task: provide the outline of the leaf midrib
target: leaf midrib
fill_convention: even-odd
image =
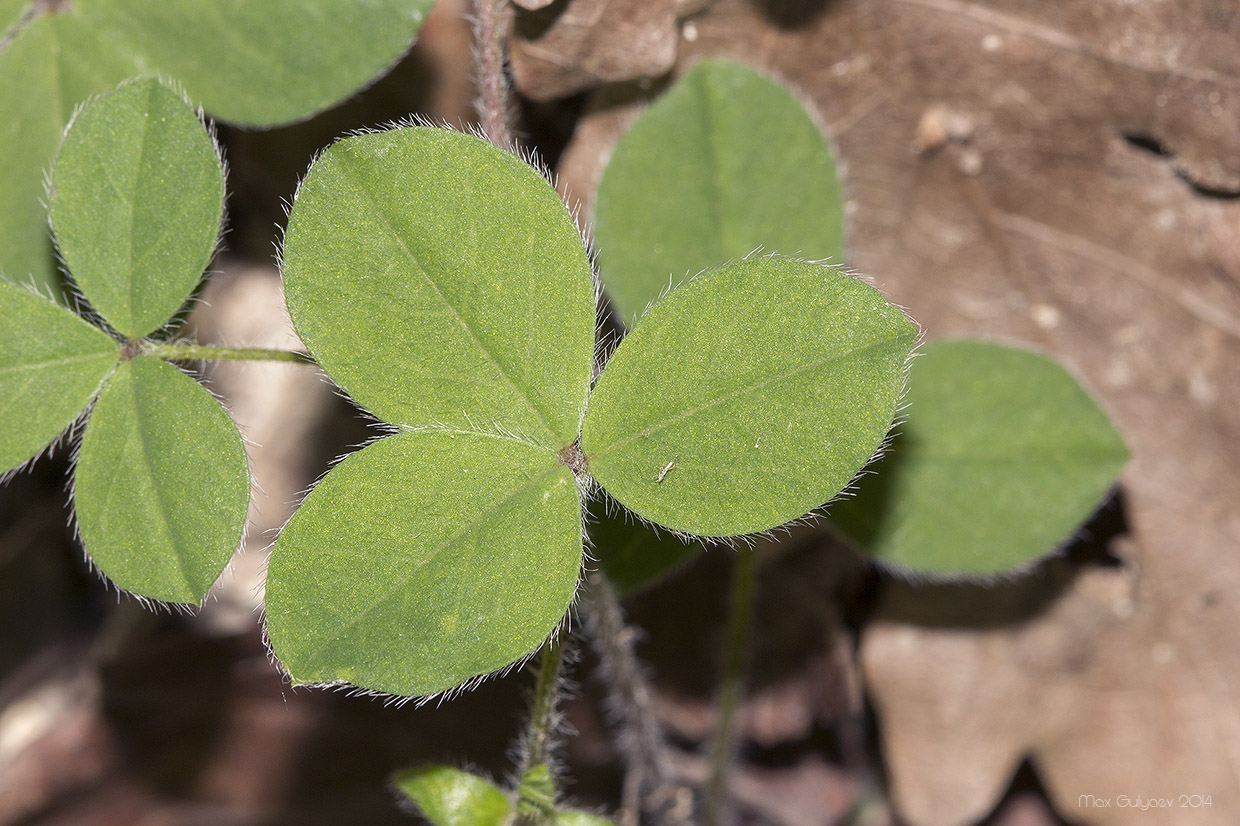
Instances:
[[[772,375],[756,383],[739,388],[692,408],[687,409],[663,421],[616,441],[587,457],[591,462],[638,439],[647,437],[693,416],[738,397],[764,388],[768,386],[845,359],[857,357],[899,341],[901,337],[897,335],[875,341],[863,347],[854,349],[809,363],[779,374]]]
[[[396,594],[404,590],[408,583],[434,561],[441,553],[454,545],[459,539],[520,495],[560,470],[562,465],[555,463],[544,472],[527,480],[503,498],[475,514],[475,518],[428,553],[420,564],[411,568],[406,575],[397,579],[392,586],[376,598],[356,616],[347,619],[336,629],[336,633],[303,657],[303,662],[316,664],[306,666],[307,671],[320,671],[324,667],[316,662],[326,650],[364,623],[367,617],[387,602]]]
[[[139,375],[136,366],[133,372],[133,400],[139,440],[142,452],[143,467],[150,482],[152,494],[160,518],[166,528],[172,544],[173,555],[176,561],[178,574],[182,582],[195,592],[199,590],[197,584],[191,581],[189,574],[190,566],[186,558],[187,546],[177,527],[169,517],[172,511],[165,500],[165,496],[157,479],[145,428],[139,396]],[[163,369],[163,363],[155,363],[156,370]],[[170,370],[178,369],[169,365]]]
[[[100,351],[83,355],[73,356],[54,360],[21,364],[14,366],[0,367],[0,375],[45,369],[108,357],[114,355],[109,351],[100,349]]]
[[[433,279],[397,228],[388,212],[387,206],[376,199],[352,167],[356,160],[348,154],[341,152],[341,166],[356,188],[375,209],[375,213],[396,241],[409,263],[423,278],[443,305],[447,307],[470,339],[482,353],[508,386],[534,414],[540,424],[555,444],[561,437],[529,396],[515,381],[502,364],[477,335],[455,306],[449,301],[437,282]]]
[[[105,512],[117,512],[111,503],[122,493],[126,486],[117,482],[118,478],[122,478],[126,464],[124,458],[130,451],[135,442],[141,453],[141,463],[151,484],[158,517],[163,528],[162,532],[174,547],[174,558],[178,568],[177,573],[183,584],[189,584],[187,578],[176,533],[167,517],[167,512],[160,497],[150,465],[150,456],[142,425],[142,419],[139,407],[137,370],[131,365],[129,380],[131,384],[129,398],[126,406],[133,411],[131,438],[126,438],[121,447],[121,458],[109,468],[106,477]],[[90,415],[99,415],[98,409]]]

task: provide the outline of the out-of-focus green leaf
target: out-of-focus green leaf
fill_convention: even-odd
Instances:
[[[513,805],[501,789],[483,778],[448,766],[428,766],[398,773],[394,778],[395,786],[417,806],[420,813],[435,826],[504,826],[512,819]]]
[[[214,252],[222,219],[224,190],[223,168],[214,144],[192,108],[179,95],[152,78],[130,83],[91,101],[75,117],[58,153],[51,180],[51,220],[58,246],[82,294],[114,329],[131,338],[142,338],[165,324],[188,299]]]
[[[888,454],[860,482],[857,496],[831,506],[831,523],[875,557],[899,566],[937,574],[985,574],[1025,564],[1059,546],[1092,513],[1129,458],[1121,437],[1089,394],[1061,366],[1034,352],[985,342],[961,340],[932,343],[915,361],[911,372],[907,415]]]
[[[739,262],[712,270],[681,286],[655,306],[619,346],[596,385],[584,425],[582,444],[592,475],[622,504],[649,520],[677,530],[707,536],[727,536],[765,530],[801,516],[835,496],[872,456],[891,424],[903,383],[905,364],[918,332],[914,324],[874,288],[828,267],[776,256]]]
[[[843,200],[832,154],[824,137],[801,103],[786,89],[741,64],[709,59],[698,64],[646,111],[619,143],[599,183],[594,226],[602,274],[610,298],[628,323],[669,285],[703,269],[746,256],[756,250],[841,263],[843,243]]]
[[[274,652],[296,683],[343,682],[407,697],[446,691],[511,663],[538,649],[561,620],[575,591],[582,553],[581,510],[573,475],[551,451],[502,437],[438,431],[414,431],[386,437],[345,459],[314,488],[277,539],[267,578],[267,630]]]
[[[2,36],[22,18],[32,4],[30,0],[0,0],[0,36]]]
[[[191,98],[218,119],[259,126],[269,126],[306,117],[347,97],[382,73],[406,51],[434,0],[214,0],[72,0],[71,9],[98,32],[98,37],[117,43],[120,50],[133,56],[136,65],[168,75],[184,85]]]
[[[249,470],[240,435],[225,410],[199,384],[172,365],[146,356],[122,364],[107,382],[90,415],[81,443],[74,482],[74,497],[80,535],[94,563],[119,587],[156,601],[199,603],[239,546],[249,503]]]
[[[702,549],[699,542],[686,542],[667,531],[660,531],[613,507],[609,513],[604,498],[598,497],[588,504],[587,530],[594,552],[617,596],[624,596],[656,581],[682,566]]]
[[[44,199],[44,175],[56,151],[62,131],[76,105],[91,95],[103,92],[134,73],[134,67],[69,14],[44,14],[33,19],[0,54],[0,258],[0,271],[12,282],[33,283],[44,289],[58,286]]]
[[[25,289],[0,281],[0,423],[0,474],[15,467],[38,454],[81,414],[119,358],[118,345],[109,336],[51,301]]]
[[[360,404],[387,422],[417,426],[443,424],[463,429],[502,430],[557,450],[575,441],[591,373],[595,322],[593,283],[585,251],[569,213],[550,184],[528,164],[476,137],[442,129],[415,127],[347,138],[333,145],[318,159],[300,188],[290,215],[283,256],[287,299],[295,327],[317,361]]]

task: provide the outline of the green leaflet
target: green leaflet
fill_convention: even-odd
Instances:
[[[348,457],[319,482],[280,534],[269,566],[266,601],[267,632],[275,653],[296,683],[347,682],[369,689],[410,696],[438,693],[506,666],[537,649],[560,622],[574,593],[582,554],[581,511],[573,476],[551,451],[503,437],[438,431],[414,431],[386,437]]]
[[[685,542],[668,531],[662,531],[641,522],[613,505],[612,512],[608,514],[605,498],[597,497],[588,504],[587,519],[587,531],[593,551],[615,592],[622,597],[653,583],[684,565],[703,548],[698,541]]]
[[[133,66],[71,16],[56,14],[36,16],[0,54],[0,172],[0,271],[13,282],[32,282],[44,289],[58,285],[44,205],[44,174],[55,153],[63,129],[78,103],[111,87],[134,72]]]
[[[860,483],[858,495],[831,507],[831,524],[879,559],[907,568],[939,574],[984,574],[1025,564],[1059,546],[1092,513],[1128,459],[1127,448],[1103,411],[1064,369],[1041,355],[1007,346],[964,340],[931,343],[913,363],[906,420],[888,453]]]
[[[417,426],[439,424],[470,430],[502,430],[557,450],[576,438],[592,367],[595,313],[592,275],[577,229],[552,186],[528,164],[476,137],[442,129],[411,127],[347,138],[331,146],[315,163],[299,190],[290,217],[283,253],[286,295],[296,330],[318,362],[358,403],[389,423]]]
[[[143,338],[167,322],[188,299],[215,251],[223,209],[224,187],[223,169],[214,144],[193,110],[179,95],[152,78],[125,85],[90,102],[76,116],[58,153],[51,180],[51,220],[61,252],[81,292],[112,327],[129,338]]]
[[[173,366],[154,358],[138,357],[121,365],[107,382],[89,418],[81,443],[74,481],[74,497],[80,535],[95,564],[120,587],[152,599],[185,603],[199,603],[239,545],[249,502],[249,469],[239,433],[224,409],[198,383]]]
[[[398,773],[393,779],[397,789],[414,803],[422,815],[434,826],[506,826],[513,814],[513,804],[501,789],[481,777],[447,766],[427,766]]]
[[[827,267],[778,257],[747,260],[706,272],[660,301],[621,343],[597,383],[584,424],[582,444],[592,475],[620,502],[643,517],[667,527],[704,536],[730,536],[769,529],[803,515],[835,496],[872,456],[891,424],[904,380],[904,365],[918,333],[914,324],[875,289]]]
[[[757,249],[840,264],[843,246],[843,200],[831,151],[817,126],[793,94],[744,65],[708,59],[697,65],[648,109],[619,142],[598,186],[594,226],[602,274],[609,296],[627,324],[668,286],[707,267],[747,256]]]
[[[25,289],[0,281],[0,388],[0,466],[0,475],[35,456],[81,414],[119,358],[118,344],[101,331],[51,301]]]

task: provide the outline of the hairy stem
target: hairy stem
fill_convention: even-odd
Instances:
[[[476,54],[476,81],[479,94],[477,108],[483,131],[491,142],[502,149],[510,149],[512,142],[508,82],[504,71],[505,55],[503,40],[506,26],[506,17],[510,0],[473,0],[473,31]]]
[[[520,780],[517,826],[549,826],[554,819],[556,794],[554,778],[548,768],[551,757],[551,750],[564,661],[564,644],[558,640],[550,640],[542,649],[529,719],[523,737],[522,759],[518,768]]]
[[[717,697],[716,721],[709,753],[709,772],[699,826],[721,826],[728,809],[728,785],[736,744],[736,713],[742,696],[750,643],[752,614],[756,581],[756,554],[752,548],[738,547],[731,587],[724,670]]]
[[[200,345],[143,343],[140,349],[140,354],[167,359],[180,360],[245,360],[278,362],[304,364],[314,364],[313,360],[306,352],[273,349],[224,347]]]
[[[653,712],[651,690],[634,650],[634,633],[625,625],[621,605],[602,571],[593,571],[585,577],[585,597],[581,604],[582,615],[600,666],[601,675],[606,685],[609,710],[615,716],[620,729],[618,743],[627,770],[623,806],[634,822],[661,822],[675,798],[675,789],[670,783],[663,736]]]
[[[526,731],[526,753],[522,773],[535,766],[547,763],[554,716],[559,697],[559,685],[564,653],[562,644],[558,639],[547,642],[542,651],[529,724]]]

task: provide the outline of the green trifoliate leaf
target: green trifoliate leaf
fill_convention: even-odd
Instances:
[[[442,424],[465,429],[503,430],[556,449],[574,442],[591,372],[594,335],[594,295],[589,263],[573,221],[552,186],[530,165],[476,137],[442,129],[413,127],[347,138],[330,147],[313,166],[295,198],[284,245],[285,289],[295,328],[318,362],[359,403],[387,422],[414,426]]]
[[[1129,458],[1122,439],[1093,399],[1063,368],[1041,355],[1011,347],[976,341],[933,342],[914,362],[911,373],[907,415],[887,455],[860,482],[858,495],[831,507],[831,523],[879,559],[912,569],[939,574],[984,574],[1023,565],[1057,547],[1090,516]]]
[[[0,380],[0,462],[0,473],[14,468],[37,454],[82,413],[106,376],[119,361],[118,345],[109,336],[51,301],[25,289],[0,281]]]
[[[686,564],[688,560],[701,550],[701,542],[688,543],[667,531],[659,531],[612,506],[612,512],[608,512],[605,499],[595,498],[588,505],[587,528],[593,551],[615,592],[622,596],[651,584]]]
[[[192,0],[73,0],[72,11],[96,29],[100,38],[117,43],[137,64],[178,79],[192,98],[217,118],[261,127],[299,119],[344,99],[391,66],[409,46],[434,0],[367,0],[358,3],[335,0],[215,0],[208,3]]]
[[[199,603],[239,545],[249,502],[249,470],[240,435],[225,410],[199,384],[172,365],[146,356],[122,364],[105,386],[89,418],[81,443],[74,483],[74,497],[81,539],[96,565],[119,587],[157,601]]]
[[[619,346],[594,389],[581,440],[591,473],[620,503],[657,524],[703,536],[727,536],[765,530],[801,516],[835,496],[872,456],[891,424],[903,384],[905,363],[918,332],[914,324],[874,288],[827,267],[773,256],[741,262],[707,272],[675,290],[649,312]]]
[[[841,260],[843,240],[842,194],[830,148],[804,107],[789,91],[741,64],[709,59],[698,65],[645,112],[618,144],[599,184],[594,226],[601,270],[610,298],[628,323],[668,286],[707,267],[742,258],[757,249],[805,258]]]
[[[416,805],[420,813],[434,826],[505,826],[512,818],[514,807],[506,794],[489,781],[470,773],[446,766],[428,766],[399,773],[394,778],[395,786]]]
[[[62,255],[82,293],[114,329],[131,338],[143,338],[167,322],[188,299],[214,252],[222,219],[224,184],[222,165],[214,144],[193,110],[178,94],[151,78],[125,85],[88,103],[78,114],[64,137],[51,177],[51,220]]]
[[[16,283],[32,281],[44,288],[58,284],[44,204],[44,172],[51,163],[65,124],[80,101],[110,88],[135,72],[133,66],[69,15],[49,14],[33,18],[0,53],[0,252],[0,272]]]
[[[580,505],[573,475],[550,451],[504,437],[436,431],[414,431],[386,437],[345,459],[314,488],[279,536],[269,566],[266,597],[267,632],[275,653],[296,683],[342,682],[398,695],[419,696],[444,691],[505,666],[536,650],[560,622],[575,590],[582,553]]]

